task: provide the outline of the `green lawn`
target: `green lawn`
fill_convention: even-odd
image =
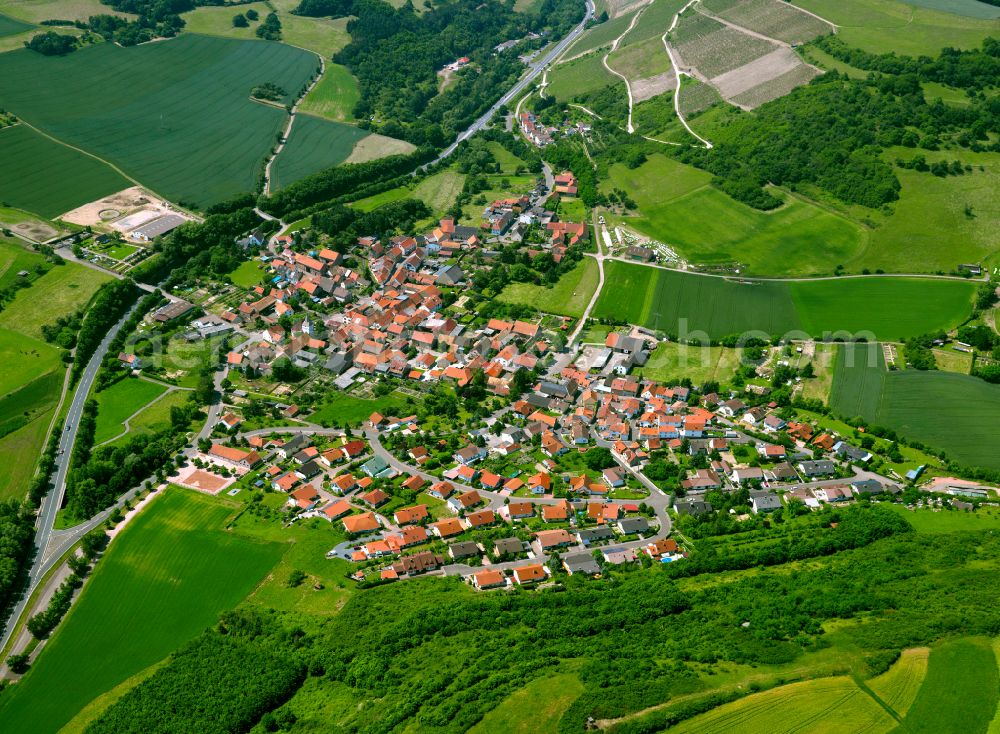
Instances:
[[[56,732],[94,698],[161,659],[216,621],[218,614],[240,602],[281,558],[285,546],[221,532],[234,507],[187,490],[169,489],[125,529],[96,568],[82,595],[24,679],[0,699],[0,727],[6,731]]]
[[[338,165],[348,157],[357,142],[369,134],[355,126],[304,114],[297,116],[285,147],[278,155],[271,167],[272,189],[277,190],[316,172]]]
[[[0,177],[0,200],[10,205],[53,219],[78,206],[129,187],[131,183],[104,163],[48,139],[21,124],[0,129],[0,157],[5,163],[6,176]],[[0,68],[5,58],[15,54],[1,54]]]
[[[893,278],[854,278],[797,282],[773,281],[742,281],[684,273],[614,261],[605,264],[606,283],[593,315],[656,328],[690,340],[697,331],[711,338],[753,331],[774,335],[796,333],[800,336],[842,332],[874,334],[878,338],[896,339],[954,327],[970,314],[975,284],[966,281]]]
[[[599,279],[599,270],[595,259],[585,257],[573,270],[566,274],[552,287],[540,286],[524,283],[515,283],[508,286],[497,296],[499,300],[510,303],[518,303],[532,306],[544,312],[577,317],[582,316],[597,286]]]
[[[55,322],[56,318],[73,312],[87,303],[102,284],[110,280],[110,276],[100,271],[74,263],[68,263],[54,267],[42,277],[33,282],[30,288],[21,291],[15,300],[0,313],[0,327],[12,329],[38,339],[42,339],[41,326]]]
[[[95,437],[95,443],[102,443],[118,435],[124,430],[123,421],[138,411],[150,402],[164,393],[166,388],[158,384],[132,377],[128,377],[117,382],[107,389],[95,394],[99,407]]]
[[[838,34],[845,43],[875,53],[894,52],[914,56],[925,55],[933,57],[945,46],[967,49],[979,46],[983,38],[997,34],[998,21],[967,17],[951,12],[943,12],[892,0],[794,0],[796,4],[838,25]],[[982,4],[958,0],[957,6],[967,8]],[[956,1],[947,0],[947,3],[934,3],[941,7],[956,7]],[[984,13],[991,12],[988,8],[981,8]]]
[[[250,288],[259,284],[263,278],[267,275],[266,265],[255,258],[244,262],[235,270],[229,274],[231,281],[236,285],[245,288]]]
[[[340,392],[330,392],[322,404],[309,418],[310,421],[326,426],[347,424],[356,426],[367,420],[373,412],[379,412],[387,416],[403,417],[407,414],[406,395],[396,392],[374,399],[360,398],[348,393]]]
[[[43,342],[7,328],[0,328],[0,361],[3,365],[0,375],[0,396],[7,396],[40,376],[57,369],[61,372],[59,354],[57,349]]]
[[[324,75],[299,106],[300,111],[338,121],[353,120],[353,110],[360,98],[360,92],[357,81],[346,67],[337,64],[327,63]]]
[[[316,69],[318,61],[313,53],[279,43],[237,40],[183,33],[175,39],[125,48],[110,44],[92,45],[65,57],[47,57],[25,50],[0,55],[0,96],[8,110],[57,138],[107,159],[158,193],[175,200],[204,207],[255,187],[262,161],[288,117],[284,110],[250,100],[250,89],[264,82],[273,82],[294,96]],[[19,181],[31,174],[38,161],[20,158],[8,177]],[[73,186],[61,183],[59,190],[75,191]],[[52,204],[43,213],[53,213]],[[36,212],[38,207],[21,206]]]
[[[928,671],[915,701],[902,723],[901,730],[915,734],[946,732],[985,732],[997,710],[999,683],[997,662],[990,640],[981,638],[952,639],[932,649],[929,660]]]
[[[785,194],[786,204],[773,212],[762,212],[736,201],[710,185],[711,174],[660,155],[655,155],[637,169],[629,169],[622,164],[611,165],[606,189],[622,188],[636,201],[638,214],[622,221],[643,233],[672,247],[692,263],[706,265],[739,263],[744,273],[762,275],[806,275],[831,274],[837,265],[852,260],[863,251],[867,243],[867,233],[862,227],[846,218],[824,210],[800,198]]]

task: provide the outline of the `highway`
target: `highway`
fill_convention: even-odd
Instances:
[[[138,305],[139,299],[108,332],[98,347],[80,378],[65,418],[52,478],[53,488],[43,499],[36,522],[35,554],[29,574],[29,582],[22,597],[14,606],[4,625],[3,637],[0,641],[0,650],[4,647],[40,581],[66,551],[84,535],[102,522],[111,513],[111,508],[85,523],[66,530],[54,531],[54,524],[65,495],[66,482],[70,460],[84,405],[111,342]],[[150,286],[139,286],[146,290]],[[124,503],[125,496],[119,502]]]
[[[563,53],[584,31],[588,22],[594,17],[595,7],[592,0],[585,0],[586,4],[585,16],[577,26],[540,59],[529,64],[527,73],[504,94],[494,105],[461,134],[433,161],[424,167],[437,163],[452,155],[461,142],[473,136],[485,127],[502,106],[507,105],[542,73],[544,69]]]

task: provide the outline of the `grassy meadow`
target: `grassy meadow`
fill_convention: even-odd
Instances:
[[[517,303],[532,306],[544,312],[576,317],[582,316],[596,289],[599,281],[599,271],[596,261],[586,256],[574,269],[562,277],[557,283],[550,287],[524,283],[514,283],[506,287],[498,296],[499,300],[510,303]]]
[[[231,6],[222,5],[218,6],[202,6],[181,15],[185,22],[184,30],[188,32],[207,35],[246,40],[257,40],[255,33],[256,29],[270,11],[266,3],[256,2],[247,5]],[[233,17],[239,14],[245,14],[249,9],[258,12],[258,21],[249,20],[247,27],[235,27],[232,22]]]
[[[368,419],[373,412],[378,412],[388,416],[402,416],[413,409],[406,405],[407,396],[395,391],[379,398],[365,398],[342,392],[330,392],[315,412],[309,417],[310,421],[324,426],[339,425],[348,425],[357,426]]]
[[[554,674],[534,681],[512,694],[471,729],[468,734],[557,734],[560,715],[572,704],[573,700],[583,693],[584,688],[576,674],[568,672]]]
[[[975,284],[964,281],[875,277],[808,281],[748,281],[704,276],[614,261],[605,264],[606,282],[593,316],[611,318],[662,330],[679,337],[699,331],[712,338],[753,331],[775,336],[797,331],[800,337],[842,332],[868,332],[876,338],[896,339],[954,327],[963,321],[971,311]]]
[[[407,198],[420,199],[434,211],[436,216],[443,215],[455,202],[464,185],[465,175],[452,170],[445,170],[427,177],[414,184],[409,184],[391,189],[354,202],[350,205],[366,213],[382,205]]]
[[[271,168],[272,190],[278,190],[300,179],[324,169],[337,165],[349,157],[355,145],[369,133],[354,126],[305,114],[296,116],[291,133],[285,146],[275,159]]]
[[[19,124],[0,129],[0,157],[10,175],[0,178],[0,200],[12,206],[50,218],[54,218],[85,203],[129,187],[132,183],[104,163],[47,138],[24,125]],[[7,57],[0,54],[0,67]]]
[[[610,166],[606,189],[619,188],[627,191],[637,204],[638,215],[624,218],[623,223],[676,249],[686,260],[699,265],[741,264],[743,273],[783,276],[802,276],[832,273],[836,266],[856,258],[867,245],[867,232],[855,222],[794,196],[785,194],[786,204],[772,212],[762,212],[736,201],[710,185],[712,174],[659,155],[653,155],[638,169],[628,169],[623,163]]]
[[[338,121],[345,121],[353,119],[353,110],[360,98],[360,92],[357,81],[346,67],[337,64],[327,63],[325,73],[300,104],[299,111]]]
[[[570,101],[577,97],[602,89],[610,84],[621,84],[620,80],[605,69],[602,63],[602,53],[593,53],[555,66],[548,72],[548,84],[545,89],[546,95],[563,102]],[[625,90],[622,85],[623,96]],[[617,21],[609,21],[609,24]]]
[[[0,55],[0,96],[8,110],[58,139],[92,153],[116,165],[158,193],[173,200],[203,207],[254,188],[263,158],[288,118],[284,110],[250,100],[250,89],[264,82],[274,82],[292,95],[300,89],[318,65],[314,54],[279,43],[241,41],[184,33],[175,39],[127,48],[104,43],[82,49],[67,57],[47,57],[24,50]],[[48,155],[25,156],[17,155],[10,180],[32,179],[34,166],[50,166]],[[45,211],[13,199],[12,204],[50,216],[57,207],[50,203]],[[76,187],[63,184],[58,187],[72,193]],[[90,201],[105,190],[83,198]]]
[[[117,436],[124,431],[123,421],[163,394],[166,389],[161,385],[137,378],[128,377],[95,394],[99,407],[95,437],[95,443],[99,444]]]
[[[103,272],[67,261],[64,265],[54,267],[43,276],[34,281],[29,289],[23,292],[0,313],[0,326],[16,330],[37,339],[42,339],[41,327],[55,321],[57,316],[68,314],[87,304],[98,288],[112,278]]]
[[[694,346],[668,342],[659,344],[650,356],[645,366],[635,369],[635,373],[645,379],[650,379],[671,384],[686,376],[696,385],[701,385],[708,381],[716,381],[723,383],[732,378],[739,366],[739,355],[737,350],[719,346]]]
[[[934,57],[945,46],[966,49],[978,46],[985,37],[996,34],[1000,28],[1000,21],[973,17],[955,12],[941,12],[945,9],[975,7],[984,15],[991,12],[988,6],[967,0],[922,0],[918,2],[905,3],[897,0],[795,0],[794,4],[819,15],[838,26],[838,34],[845,43],[875,53],[895,52],[901,54],[915,56],[925,55]]]
[[[135,17],[115,10],[97,0],[0,0],[0,12],[12,18],[18,19],[34,25],[44,20],[57,19],[75,21],[86,21],[90,16],[102,14],[114,15],[124,17]]]
[[[0,699],[0,723],[6,731],[56,732],[93,699],[160,660],[217,620],[217,614],[238,604],[282,557],[283,545],[220,532],[236,506],[189,491],[170,488],[127,526],[98,565],[79,599],[25,678]]]

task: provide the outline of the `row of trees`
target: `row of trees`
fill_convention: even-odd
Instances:
[[[76,382],[108,332],[134,302],[140,290],[131,279],[109,281],[97,291],[85,316],[82,321],[77,337],[76,351],[71,376],[72,382]]]

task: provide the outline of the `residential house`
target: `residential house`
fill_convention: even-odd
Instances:
[[[581,553],[567,556],[563,559],[563,567],[569,575],[573,575],[578,574],[592,576],[601,573],[601,568],[597,561],[588,553]]]
[[[782,506],[780,498],[775,493],[765,490],[759,491],[750,491],[752,511],[756,514],[773,512]]]
[[[530,565],[518,567],[513,569],[513,578],[516,583],[521,586],[533,584],[545,580],[549,572],[548,568],[541,564],[532,564]]]

